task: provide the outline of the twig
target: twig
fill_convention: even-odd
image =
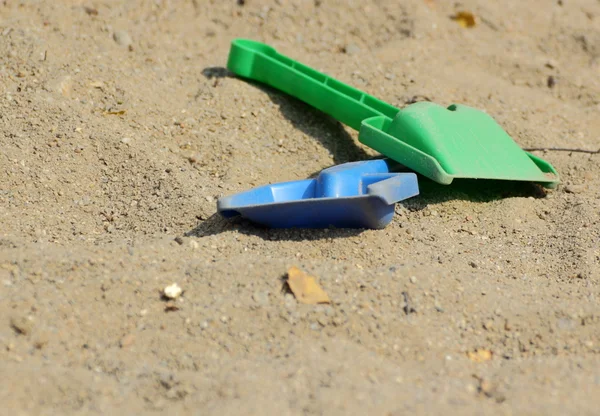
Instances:
[[[591,150],[572,148],[563,148],[554,147],[550,148],[527,148],[523,150],[530,151],[553,151],[574,152],[579,153],[598,154],[600,153],[600,149],[596,150]]]

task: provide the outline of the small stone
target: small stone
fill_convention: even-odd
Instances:
[[[174,283],[164,288],[163,293],[166,298],[171,299],[176,299],[181,295],[183,291],[181,287],[176,283]]]
[[[503,403],[506,399],[505,395],[501,392],[500,392],[497,384],[485,379],[480,379],[479,384],[478,391],[482,394],[489,398],[494,399],[498,403]]]
[[[189,242],[190,247],[194,250],[199,248],[199,243],[193,239],[192,238]]]
[[[578,194],[584,192],[585,188],[583,185],[568,185],[564,188],[566,193]]]
[[[67,75],[60,77],[49,82],[49,88],[55,92],[59,93],[65,97],[69,97],[72,92],[72,86],[73,84],[71,76]]]
[[[344,318],[340,316],[334,316],[332,320],[333,325],[338,326],[342,326],[345,322]]]
[[[31,333],[33,329],[33,319],[29,317],[23,316],[15,316],[10,318],[10,326],[19,334],[23,335],[27,335]]]
[[[492,331],[494,327],[494,324],[492,320],[487,320],[487,321],[483,323],[484,330],[485,329],[489,331]]]
[[[284,303],[286,308],[289,309],[295,309],[297,305],[297,303],[295,299],[293,294],[289,293],[287,293],[284,298]]]
[[[349,55],[354,55],[360,52],[360,47],[353,43],[350,43],[343,48],[343,52]]]
[[[184,240],[181,236],[177,236],[174,240],[177,244],[182,245],[184,244]]]
[[[404,302],[403,310],[406,315],[409,315],[416,312],[416,309],[408,293],[409,292],[404,291],[403,293],[402,291],[402,295]]]
[[[577,324],[573,319],[567,318],[562,318],[558,319],[557,324],[558,329],[566,331],[571,331],[575,329],[577,325]]]
[[[113,38],[116,43],[122,46],[130,46],[132,43],[132,39],[128,33],[129,32],[123,31],[115,31],[113,34]]]
[[[327,317],[323,316],[319,316],[318,318],[317,316],[317,321],[321,326],[326,327],[330,322],[330,321]]]
[[[416,284],[417,281],[417,277],[415,276],[411,276],[409,279],[411,283]]]
[[[128,137],[125,137],[121,139],[121,143],[125,144],[129,144],[130,143],[132,139]]]
[[[46,346],[49,342],[50,338],[48,333],[47,332],[43,332],[39,334],[38,334],[35,339],[33,344],[36,349],[40,350]]]
[[[129,335],[125,335],[119,342],[120,348],[125,349],[129,347],[134,343],[135,339],[135,335],[131,334],[127,334]]]
[[[259,305],[261,306],[265,306],[269,305],[270,301],[269,300],[269,296],[268,292],[261,291],[257,291],[253,293],[252,297],[255,302]]]

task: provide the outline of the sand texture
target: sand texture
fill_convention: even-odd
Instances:
[[[594,415],[600,410],[600,2],[596,0],[461,1],[223,0],[4,0],[0,2],[0,401],[5,414],[398,415],[463,414]],[[458,181],[446,187],[420,177],[421,195],[397,205],[394,221],[384,230],[270,230],[241,220],[225,221],[215,214],[217,198],[271,182],[304,179],[334,164],[369,158],[376,154],[358,142],[358,134],[311,107],[273,89],[239,79],[225,69],[230,43],[237,36],[267,42],[283,53],[399,107],[427,99],[446,106],[456,102],[481,109],[496,119],[518,144],[555,165],[563,182],[553,191],[528,183]],[[315,305],[299,303],[284,287],[285,274],[292,265],[314,277],[332,303]],[[475,14],[476,26],[466,29],[451,17],[461,10]],[[160,293],[174,282],[184,291],[174,300]]]

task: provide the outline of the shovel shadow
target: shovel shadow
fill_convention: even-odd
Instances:
[[[294,127],[318,142],[330,152],[335,164],[345,163],[350,161],[363,160],[371,157],[344,127],[341,123],[322,112],[295,98],[266,85],[250,80],[243,80],[254,86],[266,94],[273,103],[278,107],[280,112]],[[202,74],[209,79],[238,78],[224,67],[207,67],[202,70]]]
[[[224,232],[233,231],[246,235],[259,237],[264,240],[277,241],[316,241],[326,239],[345,238],[358,235],[365,231],[364,229],[332,228],[323,229],[289,228],[281,229],[264,227],[251,222],[240,217],[228,219],[223,218],[220,214],[216,213],[196,226],[195,228],[185,233],[186,237],[196,237],[200,238],[220,234]]]
[[[452,200],[458,200],[479,203],[485,203],[510,198],[525,198],[532,197],[536,199],[541,199],[546,197],[548,191],[539,184],[522,181],[487,180],[467,179],[455,179],[451,185],[443,185],[419,175],[419,185],[420,191],[419,196],[401,202],[408,209],[412,211],[419,211],[429,206],[434,206]]]

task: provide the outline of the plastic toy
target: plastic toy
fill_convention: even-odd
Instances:
[[[219,199],[217,205],[218,213],[227,218],[239,215],[259,224],[276,228],[300,227],[307,228],[323,228],[331,226],[342,228],[383,228],[393,219],[395,203],[419,194],[417,179],[415,173],[391,173],[398,165],[387,158],[367,161],[346,163],[323,170],[316,179],[311,179],[279,183],[260,187],[244,192]]]
[[[264,83],[287,93],[321,110],[360,132],[358,140],[384,155],[439,183],[449,184],[456,178],[490,179],[538,182],[547,187],[555,187],[559,181],[557,171],[546,161],[522,150],[508,134],[488,115],[481,111],[465,106],[454,104],[446,108],[430,102],[418,102],[401,110],[393,106],[278,53],[273,47],[255,41],[239,39],[232,42],[228,63],[228,68],[237,75]]]

